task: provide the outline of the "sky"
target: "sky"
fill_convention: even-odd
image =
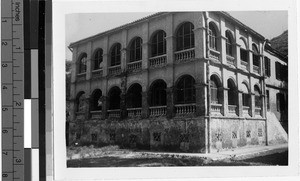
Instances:
[[[72,55],[70,51],[67,47],[70,43],[105,31],[147,16],[156,12],[149,12],[145,13],[84,13],[72,14],[66,15],[66,60],[72,60]],[[287,11],[228,11],[232,16],[239,20],[244,24],[248,26],[262,35],[268,39],[271,39],[279,35],[288,29],[288,15]]]

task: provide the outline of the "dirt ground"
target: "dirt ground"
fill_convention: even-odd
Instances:
[[[150,167],[173,166],[257,166],[280,165],[288,165],[288,152],[275,153],[270,155],[256,157],[244,160],[226,159],[215,161],[211,159],[207,158],[194,157],[181,155],[171,154],[147,153],[140,151],[133,150],[127,149],[121,149],[117,146],[108,146],[100,148],[95,148],[93,146],[89,147],[72,147],[68,148],[67,153],[67,166],[70,167]]]

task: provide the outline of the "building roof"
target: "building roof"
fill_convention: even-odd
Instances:
[[[80,40],[75,42],[72,42],[69,46],[69,48],[71,48],[79,44],[84,43],[98,37],[111,34],[122,29],[127,28],[136,24],[158,17],[168,14],[172,13],[176,13],[174,12],[159,12],[142,18],[134,21],[130,23],[125,24],[109,30],[97,34]],[[261,39],[265,40],[265,38],[263,36],[244,24],[235,18],[230,15],[229,13],[222,11],[215,11],[215,13],[219,13],[221,15],[225,16],[226,19],[232,21],[238,25],[240,27],[244,28],[244,30],[256,36]]]
[[[288,55],[286,56],[282,54],[282,53],[277,50],[273,48],[272,48],[270,44],[266,44],[265,46],[265,50],[270,52],[274,54],[279,58],[285,62],[288,63]]]

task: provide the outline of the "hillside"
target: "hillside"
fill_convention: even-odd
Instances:
[[[287,56],[288,54],[288,30],[285,31],[280,35],[276,37],[275,37],[270,40],[272,48],[276,49],[277,50],[283,54],[283,55]]]

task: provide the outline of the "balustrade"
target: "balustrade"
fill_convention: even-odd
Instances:
[[[210,49],[209,53],[209,57],[211,58],[219,61],[220,59],[220,52],[216,51],[217,50]]]
[[[261,67],[253,65],[253,72],[259,74],[260,73],[259,68]]]
[[[121,113],[120,109],[117,109],[113,110],[109,110],[107,111],[109,119],[110,118],[120,118]]]
[[[235,58],[229,55],[226,55],[227,64],[234,65],[235,65]]]
[[[211,112],[217,114],[221,114],[221,112],[222,104],[211,104]]]
[[[102,111],[100,110],[96,110],[98,111],[90,111],[91,115],[91,118],[94,119],[98,119],[102,117]]]
[[[77,81],[82,81],[86,80],[86,73],[79,73],[81,74],[77,74]]]
[[[261,116],[261,108],[255,107],[255,115],[257,116]]]
[[[180,51],[175,52],[175,60],[177,63],[182,62],[184,62],[195,58],[195,49],[193,48],[189,49],[188,49]]]
[[[150,67],[152,68],[157,67],[163,66],[166,65],[167,62],[166,55],[162,55],[158,56],[149,58]]]
[[[247,71],[248,62],[241,60],[241,68],[246,69]]]
[[[228,113],[231,114],[236,114],[236,112],[237,106],[235,105],[228,105]]]
[[[245,116],[249,116],[250,115],[249,112],[250,108],[246,106],[243,106],[243,115]]]
[[[194,104],[178,104],[176,105],[175,106],[175,110],[176,114],[191,114],[195,113],[196,109],[196,105]]]
[[[135,117],[140,117],[141,116],[142,108],[127,108],[128,116],[128,117],[132,117],[130,118]]]
[[[127,64],[127,70],[131,72],[135,72],[136,71],[141,70],[142,66],[142,60],[134,62],[132,62]]]
[[[119,65],[115,66],[109,67],[109,75],[117,75],[121,73],[121,65]]]
[[[101,69],[97,69],[99,70],[93,70],[92,73],[92,78],[98,78],[103,76],[103,70]]]
[[[166,115],[166,112],[167,106],[154,106],[156,107],[152,107],[148,108],[150,109],[150,116],[161,116]]]

